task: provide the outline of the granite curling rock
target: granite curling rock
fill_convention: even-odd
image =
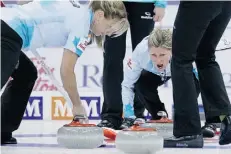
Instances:
[[[130,128],[126,129],[125,129],[119,132],[118,133],[116,137],[115,144],[117,149],[127,154],[153,154],[162,149],[163,147],[163,137],[159,136],[155,128],[143,128],[137,125],[135,125]]]
[[[158,115],[163,117],[159,120],[150,120],[143,124],[140,124],[141,127],[146,128],[155,128],[157,130],[158,134],[162,136],[164,138],[172,136],[173,132],[173,121],[167,118],[167,116],[165,112],[159,112]]]
[[[57,141],[60,146],[70,149],[92,149],[100,147],[102,144],[103,146],[104,138],[103,129],[99,127],[98,127],[94,124],[83,124],[78,121],[81,121],[79,120],[84,118],[84,116],[75,116],[73,120],[70,124],[67,124],[60,128],[57,133]]]

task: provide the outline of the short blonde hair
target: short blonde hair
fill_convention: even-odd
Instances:
[[[113,37],[116,37],[122,35],[129,27],[129,23],[127,19],[127,14],[126,9],[122,0],[115,0],[117,1],[111,0],[92,0],[89,6],[92,10],[94,12],[98,10],[102,10],[104,13],[104,17],[107,19],[116,19],[120,20],[118,22],[120,26],[120,28],[114,33]],[[98,46],[102,47],[102,43],[103,43],[104,36],[97,36],[99,37],[94,36],[95,39]]]
[[[172,48],[172,31],[169,29],[165,29],[155,28],[150,34],[148,40],[148,44],[149,48],[153,47],[153,46],[157,48],[159,47],[161,48],[165,48],[171,50]]]

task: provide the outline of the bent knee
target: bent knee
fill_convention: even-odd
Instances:
[[[196,61],[195,60],[198,69],[202,69],[211,65],[215,65],[213,64],[217,65],[216,58],[214,57],[205,57],[201,58],[197,58]]]

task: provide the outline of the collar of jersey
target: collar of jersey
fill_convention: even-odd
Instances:
[[[89,12],[90,14],[90,26],[92,23],[93,19],[93,15],[94,15],[92,10],[91,8]],[[92,32],[91,28],[90,31],[91,32]]]
[[[92,23],[93,19],[93,12],[90,8],[90,25]]]

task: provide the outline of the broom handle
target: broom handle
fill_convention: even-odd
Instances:
[[[63,86],[61,86],[54,76],[50,69],[49,68],[45,63],[42,58],[37,51],[38,50],[33,50],[32,52],[39,61],[44,69],[46,73],[46,75],[48,75],[51,80],[55,86],[56,86],[58,90],[64,97],[64,98],[66,101],[68,105],[71,109],[73,109],[73,105],[72,102],[67,93],[64,89]]]

